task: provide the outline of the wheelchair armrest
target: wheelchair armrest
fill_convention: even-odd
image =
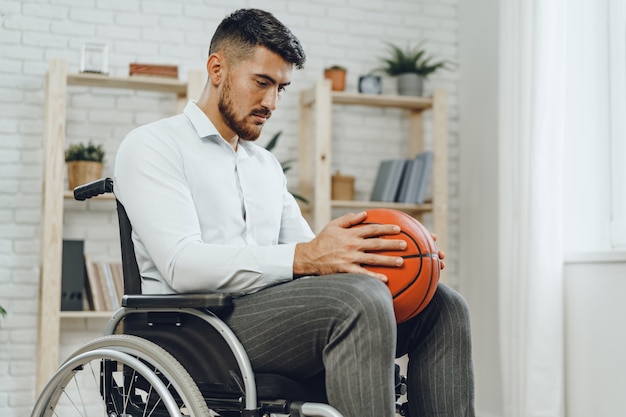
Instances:
[[[205,294],[179,294],[157,295],[124,295],[122,299],[122,307],[133,308],[189,308],[215,310],[221,309],[232,305],[232,297],[227,294],[222,294],[209,293]]]

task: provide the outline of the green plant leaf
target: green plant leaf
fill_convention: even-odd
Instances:
[[[103,162],[104,160],[105,152],[102,145],[94,145],[91,141],[86,145],[83,143],[73,144],[69,146],[65,152],[65,162],[76,161],[88,161]]]
[[[265,147],[265,149],[271,152],[276,146],[281,135],[283,131],[279,131],[273,136]],[[291,164],[295,161],[292,159],[280,162],[284,174],[292,168]],[[307,199],[295,193],[291,193],[296,199],[301,201],[305,203],[309,203]]]
[[[271,151],[274,149],[277,144],[278,140],[282,133],[282,131],[279,131],[273,136],[265,147],[266,150]]]
[[[304,197],[294,193],[291,193],[296,200],[298,200],[302,201],[302,202],[307,204],[309,203],[308,199],[304,198]]]
[[[450,63],[447,61],[439,61],[432,64],[433,56],[427,56],[426,52],[423,48],[423,41],[412,48],[409,44],[405,49],[391,43],[387,43],[389,51],[389,57],[384,58],[380,58],[384,65],[379,70],[384,72],[389,75],[394,76],[405,73],[415,73],[425,78],[429,75],[438,70],[446,67]]]

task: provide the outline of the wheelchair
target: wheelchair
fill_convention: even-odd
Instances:
[[[281,414],[297,417],[342,417],[341,413],[327,403],[323,384],[295,380],[279,374],[255,373],[241,343],[219,316],[232,309],[232,297],[226,294],[197,294],[141,295],[141,281],[131,236],[132,228],[122,204],[116,200],[121,243],[124,293],[120,308],[115,312],[105,327],[104,336],[86,344],[71,355],[57,370],[43,389],[34,406],[31,417],[78,416],[135,417],[141,416],[170,417],[191,416],[256,417]],[[74,198],[81,201],[106,193],[113,193],[113,180],[104,178],[74,189]],[[396,364],[396,400],[406,392],[406,381]],[[407,404],[397,403],[397,412],[406,416]]]

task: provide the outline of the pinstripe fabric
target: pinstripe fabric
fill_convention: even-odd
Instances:
[[[425,384],[429,374],[434,371],[433,385],[448,390],[440,378],[447,378],[450,371],[446,366],[441,367],[439,354],[448,355],[448,346],[442,347],[444,353],[433,354],[435,365],[428,364],[432,349],[436,351],[446,338],[435,336],[441,327],[444,334],[448,330],[447,315],[436,313],[445,310],[446,296],[438,297],[437,306],[426,315],[428,320],[421,320],[397,329],[390,295],[384,284],[366,275],[340,274],[336,275],[302,278],[235,299],[234,311],[224,319],[242,342],[256,371],[281,373],[297,379],[313,378],[325,372],[325,383],[329,402],[347,417],[390,416],[394,415],[393,371],[397,330],[406,334],[416,331],[425,332],[435,339],[431,345],[408,343],[405,336],[403,345],[415,350],[419,360],[411,363],[410,368],[424,361],[426,373],[410,372],[419,376],[417,386]],[[440,395],[436,392],[420,390],[425,400],[429,394],[438,394],[431,400],[437,404],[448,401],[449,394]],[[472,414],[413,414],[413,417],[425,416],[468,416]],[[411,340],[423,340],[424,334],[415,334]],[[432,410],[438,407],[420,406],[416,410]],[[456,356],[456,350],[452,349],[451,356]],[[420,395],[412,394],[417,400]]]
[[[468,307],[464,299],[455,291],[441,284],[429,306],[413,319],[400,325],[398,329],[398,338],[397,357],[409,354],[408,375],[408,398],[411,417],[474,417],[474,392],[469,315]]]

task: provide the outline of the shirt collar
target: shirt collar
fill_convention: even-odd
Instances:
[[[186,116],[196,131],[200,138],[206,138],[214,136],[221,138],[221,136],[211,121],[195,102],[190,100],[185,107],[183,112]]]
[[[190,100],[184,108],[183,112],[191,123],[200,138],[205,138],[212,139],[227,146],[232,149],[225,139],[223,139],[211,121],[193,100]],[[245,158],[254,149],[251,143],[244,141],[239,141],[238,148],[243,151],[238,153],[240,158]]]

